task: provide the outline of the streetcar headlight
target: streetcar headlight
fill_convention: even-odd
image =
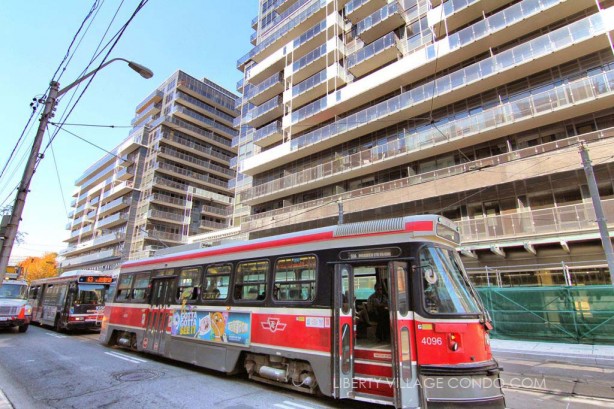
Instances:
[[[448,346],[450,350],[455,352],[459,349],[460,335],[455,333],[452,333],[448,334]]]

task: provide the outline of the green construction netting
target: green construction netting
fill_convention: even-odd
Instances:
[[[501,339],[530,340],[591,344],[614,344],[614,286],[608,285],[598,286],[564,287],[516,287],[512,288],[484,287],[477,288],[483,302],[491,317],[494,329],[491,333],[491,337]]]

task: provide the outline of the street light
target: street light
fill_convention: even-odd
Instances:
[[[148,79],[153,76],[153,72],[149,69],[140,64],[121,58],[115,58],[106,62],[78,79],[64,88],[60,90],[58,82],[54,81],[50,83],[49,95],[46,99],[44,109],[40,119],[39,127],[19,186],[17,195],[13,206],[11,215],[5,231],[0,250],[0,286],[2,285],[21,218],[25,204],[26,197],[33,174],[34,174],[36,162],[39,157],[40,149],[48,121],[53,115],[54,107],[58,98],[86,79],[92,76],[111,63],[117,61],[123,61],[127,63],[129,67],[141,75],[143,78]]]

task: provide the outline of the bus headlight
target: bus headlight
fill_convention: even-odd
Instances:
[[[31,316],[32,314],[32,306],[28,304],[27,304],[23,306],[23,310],[25,315],[27,316]]]

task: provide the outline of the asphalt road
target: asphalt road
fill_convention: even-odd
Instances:
[[[60,334],[45,328],[31,326],[27,333],[22,334],[0,329],[0,388],[16,409],[82,408],[187,408],[254,409],[265,408],[294,409],[347,408],[383,408],[376,405],[314,397],[276,387],[254,382],[240,376],[231,376],[142,354],[107,347],[99,343],[97,333]],[[508,378],[503,378],[508,407],[522,409],[563,409],[614,407],[614,401],[569,393],[554,381],[570,380],[569,374],[573,374],[576,382],[579,375],[589,383],[603,381],[605,377],[613,376],[611,371],[575,365],[565,366],[560,363],[522,360],[511,357],[499,357]],[[552,389],[534,388],[539,382],[529,383],[530,376],[547,380]],[[525,380],[526,384],[512,382],[513,376]]]

